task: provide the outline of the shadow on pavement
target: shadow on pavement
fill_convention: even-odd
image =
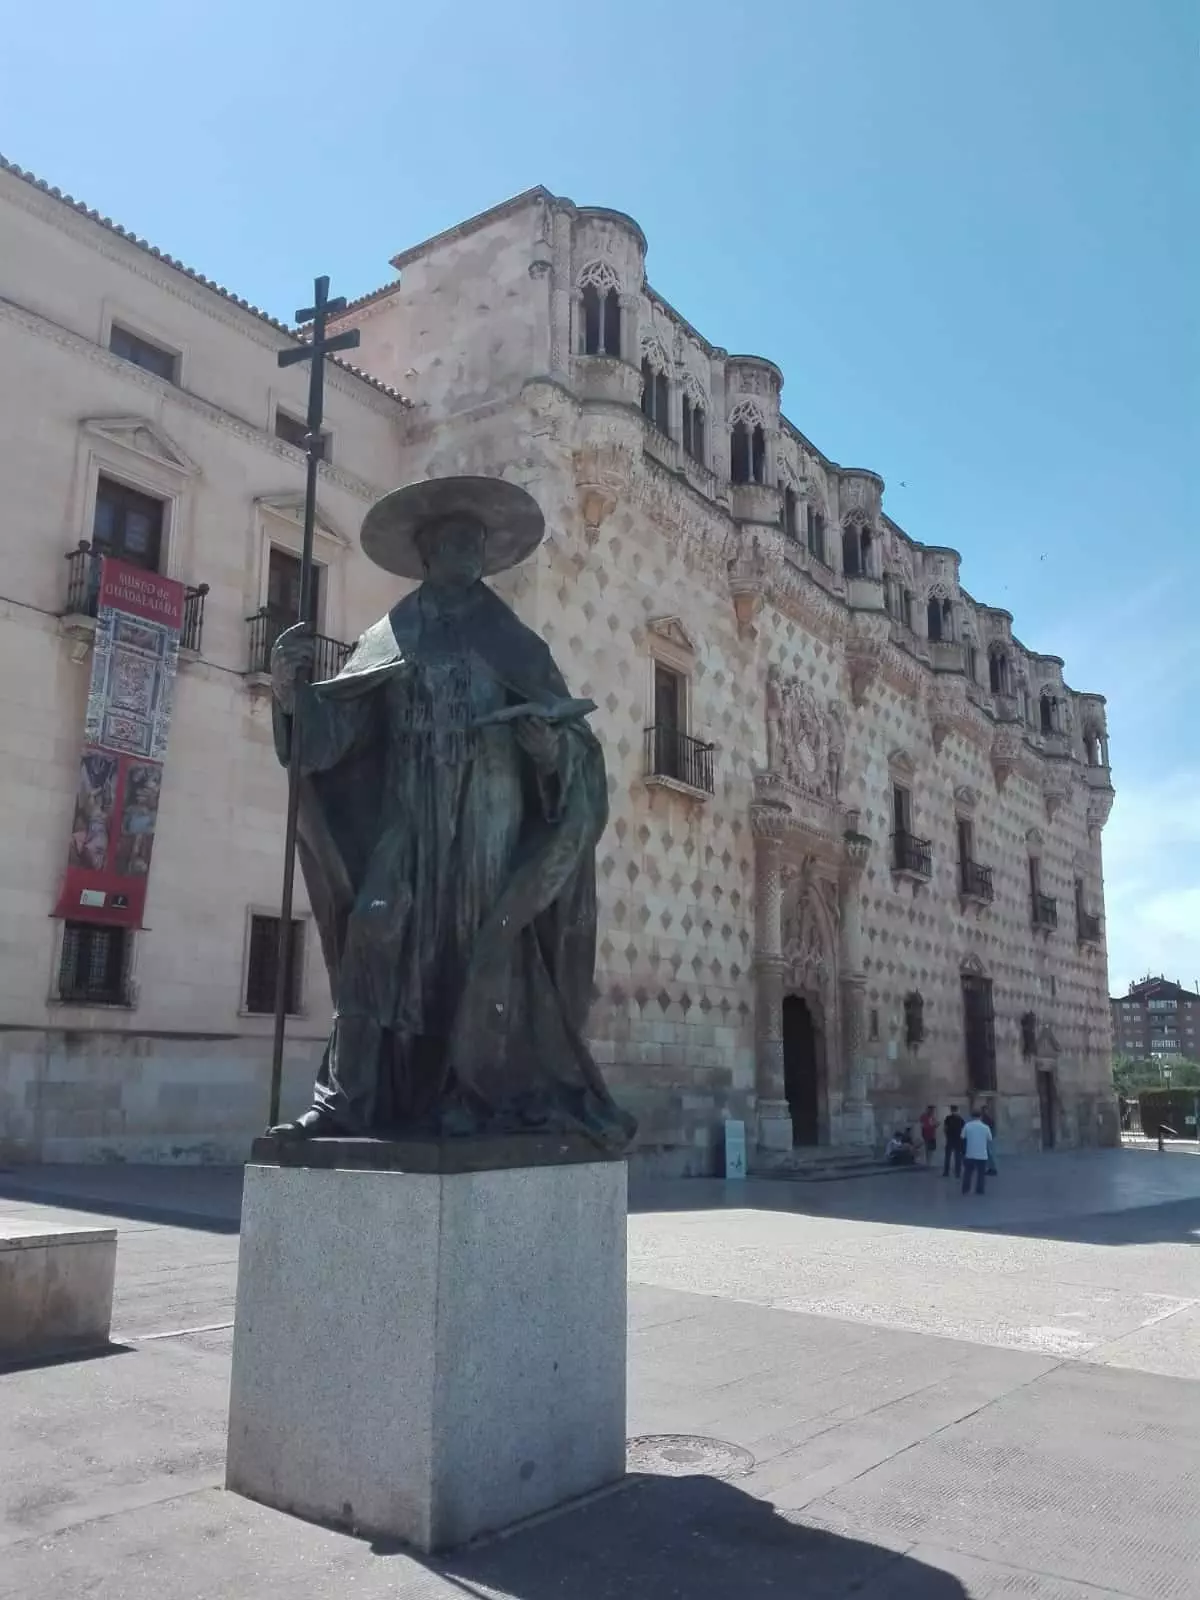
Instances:
[[[224,1234],[235,1234],[239,1231],[243,1171],[242,1167],[100,1166],[85,1167],[45,1166],[0,1170],[0,1202],[53,1207],[118,1219]]]
[[[909,1227],[970,1231],[1098,1245],[1200,1244],[1200,1160],[1166,1157],[1167,1167],[1148,1170],[1144,1164],[1157,1158],[1138,1154],[1124,1159],[1135,1166],[1120,1166],[1120,1153],[1096,1152],[1083,1156],[1011,1157],[988,1182],[984,1196],[962,1194],[957,1180],[919,1169],[910,1176],[865,1177],[834,1182],[803,1182],[757,1177],[737,1182],[703,1178],[631,1181],[629,1204],[630,1214],[748,1210]]]
[[[425,1559],[427,1568],[472,1597],[501,1593],[519,1600],[640,1600],[654,1596],[679,1596],[694,1600],[779,1600],[792,1594],[821,1599],[868,1593],[874,1600],[965,1600],[966,1592],[956,1578],[896,1551],[799,1524],[729,1482],[707,1477],[633,1477],[621,1489],[454,1556]]]

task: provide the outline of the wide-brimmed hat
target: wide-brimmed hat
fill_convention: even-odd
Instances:
[[[364,553],[384,570],[404,578],[423,579],[426,570],[414,537],[428,523],[453,515],[463,515],[481,523],[486,533],[484,575],[496,574],[523,561],[541,542],[545,525],[542,511],[529,493],[514,483],[491,477],[460,476],[424,480],[392,491],[372,507],[364,519],[360,537]]]

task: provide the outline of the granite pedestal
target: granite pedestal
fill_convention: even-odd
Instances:
[[[623,1161],[602,1161],[584,1140],[527,1140],[403,1145],[333,1140],[288,1147],[261,1140],[246,1171],[235,1320],[226,1487],[270,1506],[367,1535],[400,1539],[425,1552],[450,1548],[618,1480],[625,1465],[626,1290],[626,1169]]]

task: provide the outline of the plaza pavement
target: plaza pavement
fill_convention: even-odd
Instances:
[[[113,1352],[95,1358],[0,1372],[0,1600],[310,1600],[328,1595],[366,1600],[578,1600],[872,1596],[872,1600],[976,1600],[1004,1596],[1197,1600],[1200,1582],[1200,1158],[1124,1150],[1008,1158],[982,1199],[927,1171],[819,1184],[692,1180],[635,1186],[630,1199],[630,1430],[634,1473],[623,1487],[455,1556],[431,1562],[287,1518],[222,1491],[240,1173],[207,1169],[47,1168],[0,1172],[0,1215],[86,1221],[112,1217],[120,1228]]]

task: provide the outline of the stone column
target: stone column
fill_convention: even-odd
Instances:
[[[764,426],[764,472],[763,481],[764,485],[773,488],[778,484],[778,430]]]
[[[782,893],[781,854],[787,814],[786,806],[762,802],[751,809],[751,824],[755,839],[755,915],[756,1115],[755,1144],[763,1152],[786,1153],[792,1149],[792,1124],[785,1092],[782,1009],[785,966],[782,953]]]
[[[640,341],[640,297],[635,293],[624,292],[618,296],[621,310],[621,349],[622,359],[628,364],[639,369],[641,364]]]
[[[866,980],[863,964],[860,886],[871,843],[869,836],[859,833],[855,815],[845,833],[840,883],[840,928],[839,965],[842,1061],[842,1108],[840,1138],[833,1142],[868,1143],[874,1139],[873,1121],[867,1102],[866,1013]]]

